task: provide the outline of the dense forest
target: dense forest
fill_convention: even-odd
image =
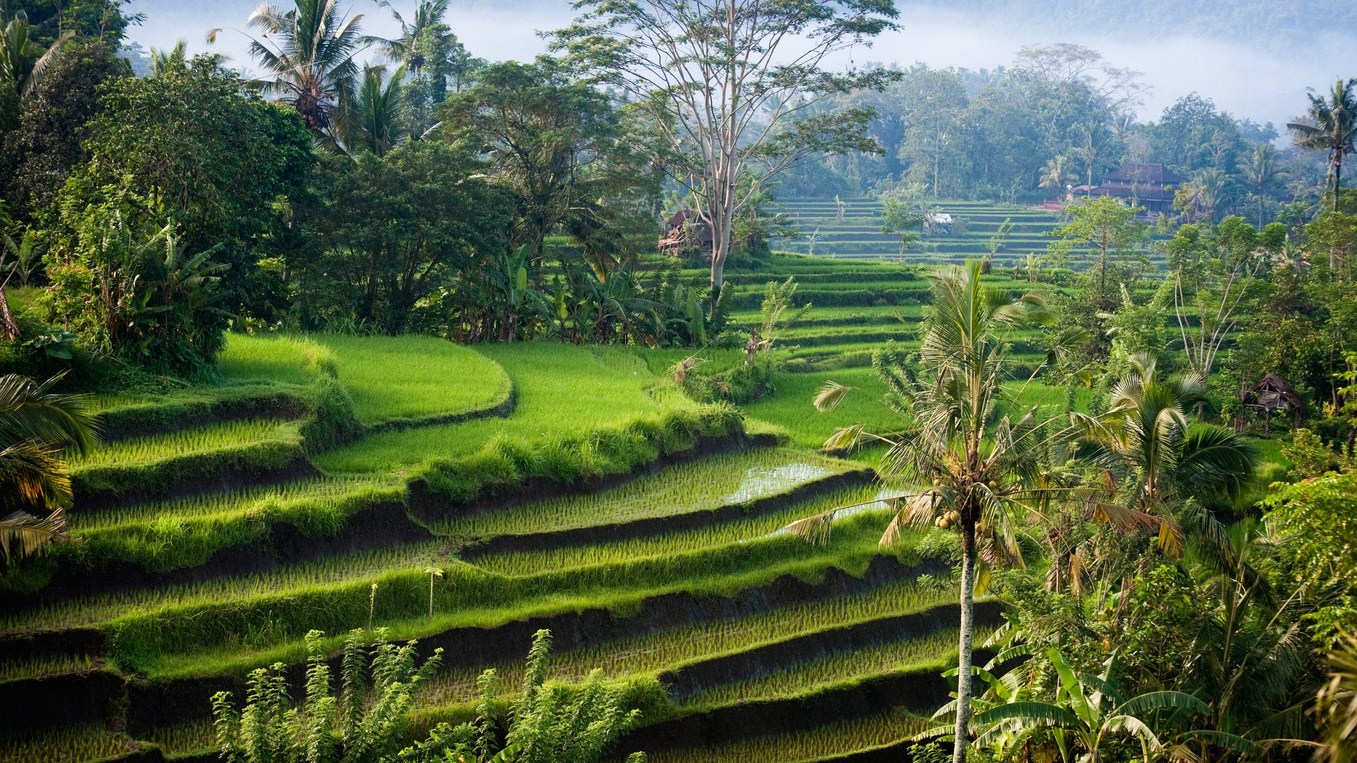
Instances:
[[[1027,46],[999,70],[883,65],[837,70],[828,60],[907,21],[889,0],[763,4],[739,0],[584,0],[535,60],[490,62],[472,55],[449,22],[450,0],[363,4],[399,33],[370,37],[364,16],[331,0],[261,6],[243,18],[254,75],[214,55],[127,47],[127,0],[0,0],[0,707],[0,757],[8,760],[545,761],[1349,761],[1357,739],[1357,193],[1352,186],[1357,78],[1297,87],[1294,122],[1257,125],[1194,93],[1142,121],[1140,76],[1077,44]],[[1079,6],[1057,2],[1040,10],[1092,27],[1128,15],[1144,30],[1189,23],[1221,34],[1310,32],[1357,19],[1345,4],[1305,3],[1251,16],[1226,3]],[[1027,4],[979,3],[981,10],[1035,13]]]

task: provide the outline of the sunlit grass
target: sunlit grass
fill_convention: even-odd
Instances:
[[[308,385],[320,374],[335,371],[334,353],[310,338],[284,335],[248,335],[232,333],[227,335],[227,342],[219,357],[219,369],[223,380],[230,382],[256,381],[263,380],[299,385]]]
[[[29,678],[39,678],[58,675],[87,672],[99,667],[101,663],[95,656],[87,654],[58,654],[24,659],[10,659],[0,660],[0,681],[8,681]]]
[[[845,519],[828,545],[811,547],[799,538],[776,537],[673,555],[510,578],[452,565],[434,591],[434,617],[427,617],[429,576],[421,569],[387,573],[342,584],[276,592],[252,600],[237,598],[205,605],[171,606],[155,611],[135,610],[107,626],[119,634],[120,654],[133,661],[124,667],[163,677],[241,672],[276,660],[299,661],[305,655],[301,637],[312,627],[334,634],[365,625],[369,617],[369,580],[377,585],[372,624],[390,628],[391,639],[417,638],[459,627],[490,627],[525,618],[593,608],[628,611],[650,597],[681,591],[702,595],[726,595],[788,574],[814,580],[833,567],[858,575],[881,551],[877,544],[882,524],[878,516]]]
[[[849,470],[854,465],[812,453],[783,449],[757,449],[671,466],[654,475],[639,478],[599,493],[520,503],[504,509],[458,517],[434,527],[438,533],[461,537],[469,537],[548,532],[679,514],[708,511],[729,505],[736,505],[784,492],[799,485]]]
[[[724,763],[807,763],[836,755],[883,746],[906,739],[936,724],[928,717],[903,708],[893,708],[867,716],[786,734],[759,734],[757,729],[751,729],[750,735],[737,741],[713,745],[647,750],[648,760],[654,763],[710,763],[715,760]]]
[[[374,435],[352,445],[321,454],[315,462],[329,473],[407,470],[434,459],[445,459],[477,451],[495,436],[524,440],[565,438],[605,427],[616,426],[670,409],[690,409],[696,406],[671,385],[654,377],[643,360],[625,348],[594,347],[584,348],[555,344],[525,343],[482,347],[480,351],[504,368],[516,389],[516,409],[508,419],[481,420]]]
[[[206,453],[227,448],[245,447],[267,441],[299,441],[296,423],[272,419],[220,422],[201,427],[117,442],[92,449],[83,456],[72,458],[75,470],[90,466],[126,466],[151,463],[191,454]]]
[[[336,554],[319,559],[237,577],[227,577],[186,584],[121,590],[103,594],[73,597],[34,610],[5,612],[0,618],[0,631],[14,633],[78,628],[99,627],[131,613],[149,613],[176,608],[195,608],[214,605],[229,606],[233,601],[246,602],[257,597],[285,595],[290,591],[301,591],[318,586],[333,586],[355,581],[367,581],[389,572],[402,570],[421,571],[429,566],[449,563],[451,552],[444,540],[432,539],[424,542],[347,554]]]
[[[390,476],[363,475],[303,479],[280,484],[251,486],[173,499],[118,506],[104,510],[75,512],[71,518],[71,530],[78,535],[82,532],[113,526],[162,520],[168,517],[188,518],[225,515],[255,511],[266,504],[291,502],[301,500],[336,500],[360,491],[377,488],[392,490],[403,489],[404,483]]]
[[[888,432],[900,427],[899,416],[882,401],[887,389],[870,367],[781,375],[776,381],[776,389],[773,394],[744,407],[750,417],[769,422],[786,430],[796,444],[815,449],[823,447],[825,440],[841,427],[864,423],[875,432]],[[811,401],[828,380],[854,388],[834,410],[818,412]]]
[[[475,565],[497,572],[512,575],[524,575],[534,572],[613,563],[627,559],[637,559],[685,553],[731,543],[753,541],[775,532],[798,519],[838,507],[855,505],[875,500],[880,492],[879,488],[870,486],[837,491],[814,500],[795,503],[777,511],[727,522],[710,524],[694,529],[668,532],[651,536],[596,542],[542,550],[486,554],[474,558]]]
[[[102,760],[125,756],[139,749],[140,745],[130,740],[125,734],[112,732],[100,723],[87,723],[10,736],[0,736],[0,759],[8,763],[51,763],[75,761]]]
[[[630,636],[622,635],[606,642],[553,655],[551,677],[565,681],[580,681],[594,668],[602,668],[607,675],[655,674],[715,655],[732,653],[831,628],[896,615],[912,613],[954,601],[957,595],[949,589],[900,582],[883,585],[867,593],[813,600],[737,617],[696,621]],[[502,676],[522,673],[523,660],[514,660],[492,665],[449,665],[432,681],[420,703],[430,705],[469,701],[474,697],[476,678],[485,667],[494,667]]]
[[[340,381],[349,392],[360,420],[369,424],[395,420],[414,420],[462,414],[491,408],[505,401],[510,393],[510,379],[498,364],[476,350],[431,336],[365,337],[318,335],[311,338],[332,351]]]
[[[684,704],[695,706],[715,706],[795,695],[834,685],[955,659],[959,638],[957,629],[946,629],[920,636],[903,633],[898,639],[868,646],[846,644],[839,648],[829,650],[815,659],[781,666],[753,679],[710,686],[684,699]],[[979,628],[976,632],[976,642],[980,643],[993,629]]]

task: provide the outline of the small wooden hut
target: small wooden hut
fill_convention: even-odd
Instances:
[[[1267,373],[1259,383],[1244,392],[1241,396],[1241,402],[1246,410],[1262,411],[1265,418],[1266,433],[1270,434],[1270,423],[1274,411],[1290,412],[1291,417],[1291,426],[1293,430],[1298,427],[1307,410],[1305,402],[1292,386],[1286,380],[1274,373]]]
[[[679,256],[710,248],[713,238],[710,228],[693,209],[683,209],[671,217],[665,224],[665,235],[658,242],[658,250],[663,253]]]

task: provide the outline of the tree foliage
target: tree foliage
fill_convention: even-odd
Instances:
[[[829,56],[895,28],[896,8],[891,0],[826,0],[771,4],[734,0],[612,2],[608,0],[586,0],[575,5],[583,12],[574,25],[556,33],[556,42],[589,66],[602,83],[614,86],[650,113],[667,147],[666,166],[672,177],[692,191],[695,210],[712,231],[711,287],[715,299],[724,281],[724,266],[731,247],[734,220],[764,183],[806,155],[876,148],[862,133],[868,114],[859,110],[815,112],[813,107],[833,94],[884,86],[894,75],[886,70],[831,72],[826,66]],[[745,187],[739,180],[746,174],[754,181]]]
[[[88,156],[82,144],[87,137],[89,124],[104,108],[99,94],[107,81],[130,74],[126,63],[104,44],[79,42],[70,44],[33,88],[25,104],[14,131],[5,137],[6,150],[0,154],[0,190],[16,219],[35,223],[40,215],[55,216],[55,199],[66,179]]]
[[[260,100],[242,95],[239,79],[222,71],[213,59],[202,57],[183,67],[172,67],[152,77],[113,79],[103,98],[103,112],[89,124],[88,162],[77,169],[59,195],[60,216],[47,257],[56,293],[54,303],[59,319],[86,332],[91,344],[163,370],[187,374],[209,367],[222,342],[220,332],[234,315],[269,309],[259,301],[260,251],[312,161],[311,142],[296,116]]]
[[[1332,211],[1337,212],[1344,156],[1357,152],[1353,139],[1357,134],[1357,77],[1346,81],[1339,79],[1327,99],[1311,93],[1307,121],[1288,123],[1287,127],[1292,132],[1296,145],[1305,148],[1326,151],[1332,203]]]

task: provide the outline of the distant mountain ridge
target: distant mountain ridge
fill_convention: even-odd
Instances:
[[[1337,35],[1357,38],[1357,4],[1349,0],[1302,0],[1298,2],[1278,2],[1271,0],[1098,0],[973,0],[960,4],[952,0],[913,0],[896,4],[908,19],[908,9],[934,8],[955,14],[1013,18],[1030,29],[1047,25],[1054,35],[1095,31],[1104,34],[1153,34],[1157,37],[1182,35],[1214,37],[1233,42],[1248,42],[1272,49],[1292,47],[1320,35]]]

